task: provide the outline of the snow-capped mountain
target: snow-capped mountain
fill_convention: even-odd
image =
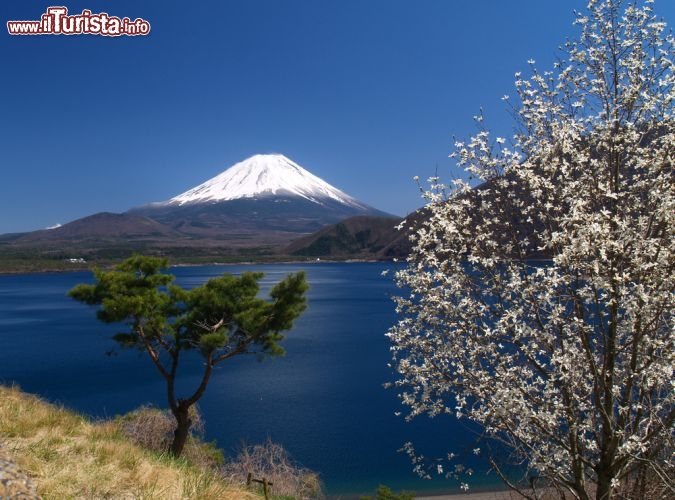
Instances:
[[[162,203],[168,205],[181,205],[197,203],[212,203],[247,198],[256,198],[274,196],[298,196],[314,203],[323,203],[326,199],[359,209],[370,209],[367,206],[324,181],[285,156],[280,154],[258,154],[237,163],[220,174],[193,188]]]
[[[117,256],[151,252],[187,260],[207,259],[211,261],[264,258],[282,255],[360,257],[388,256],[387,231],[398,224],[398,219],[365,204],[332,186],[283,155],[254,155],[234,165],[213,178],[166,201],[144,205],[121,214],[99,213],[70,222],[60,227],[22,234],[0,236],[0,253],[4,245],[27,249],[31,256],[56,248],[79,257]],[[290,247],[291,242],[335,224],[298,246]]]
[[[289,241],[301,234],[307,234],[350,217],[362,215],[377,216],[390,216],[337,189],[281,154],[258,154],[236,164],[211,179],[168,200],[132,209],[130,213],[147,217],[166,225],[190,238],[216,237],[237,244]]]

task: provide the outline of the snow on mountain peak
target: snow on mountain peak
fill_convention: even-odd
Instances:
[[[207,203],[232,200],[243,198],[252,198],[277,195],[281,196],[286,195],[298,196],[319,204],[328,199],[353,207],[366,208],[363,204],[314,175],[283,155],[279,154],[258,154],[237,163],[213,178],[165,202],[171,205],[180,205],[196,203]]]

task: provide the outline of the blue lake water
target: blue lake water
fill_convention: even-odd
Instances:
[[[396,290],[389,277],[381,277],[382,271],[395,265],[382,263],[319,263],[307,265],[206,266],[172,268],[179,284],[189,288],[220,274],[255,270],[264,272],[263,286],[268,287],[290,272],[306,270],[310,284],[309,307],[283,342],[287,356],[259,361],[251,355],[232,359],[220,365],[199,405],[205,420],[206,440],[214,440],[231,456],[242,443],[263,443],[268,437],[284,446],[298,463],[320,473],[329,495],[346,496],[373,492],[379,484],[416,491],[459,491],[455,481],[437,478],[432,481],[421,481],[413,472],[408,457],[396,451],[408,440],[430,457],[447,451],[462,452],[473,448],[475,435],[451,417],[419,418],[410,424],[394,414],[402,409],[394,390],[384,390],[382,384],[394,379],[385,331],[397,320],[390,297]],[[148,403],[166,407],[164,383],[151,362],[140,352],[122,350],[106,355],[117,346],[109,337],[124,328],[120,325],[104,325],[96,320],[94,310],[67,297],[67,291],[78,283],[92,281],[91,273],[65,273],[0,276],[0,384],[18,383],[22,389],[95,417],[112,417]],[[196,387],[201,371],[197,358],[183,364],[179,383],[188,390]],[[494,476],[476,475],[472,487],[497,485]]]

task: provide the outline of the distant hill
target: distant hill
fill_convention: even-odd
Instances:
[[[102,212],[82,218],[58,227],[18,235],[14,235],[13,241],[18,244],[45,242],[54,243],[58,242],[71,243],[76,242],[95,241],[100,243],[107,241],[114,243],[120,240],[139,240],[178,239],[182,236],[170,227],[149,218],[132,214],[118,214]]]
[[[311,235],[298,239],[284,249],[283,253],[296,256],[326,258],[349,258],[390,259],[396,257],[404,257],[410,251],[410,246],[406,231],[398,231],[397,226],[404,220],[400,218],[389,217],[357,216],[326,227]]]

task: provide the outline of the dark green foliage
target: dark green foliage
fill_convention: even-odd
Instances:
[[[333,250],[333,246],[336,241],[336,237],[329,235],[323,235],[318,237],[308,246],[295,251],[293,255],[308,256],[313,257],[330,255]]]
[[[317,233],[298,239],[286,248],[285,251],[296,256],[331,258],[379,258],[386,247],[394,243],[402,234],[396,227],[399,223],[400,219],[380,217],[355,217],[324,228]],[[401,256],[407,254],[402,252]]]
[[[408,492],[394,493],[388,486],[380,485],[377,490],[376,497],[366,496],[362,496],[359,500],[413,500],[414,498],[413,494]]]
[[[308,246],[296,251],[295,254],[309,256],[327,256],[333,254],[343,254],[347,255],[357,253],[368,248],[371,231],[367,229],[353,234],[347,226],[343,223],[339,223],[334,226],[334,234],[325,234],[318,237]]]
[[[245,273],[238,277],[226,274],[212,279],[201,286],[188,290],[173,284],[174,276],[162,272],[168,265],[167,259],[135,255],[110,271],[95,270],[95,284],[79,284],[69,292],[71,297],[86,304],[100,306],[97,312],[98,319],[107,323],[125,322],[129,329],[113,337],[123,347],[145,350],[167,383],[169,405],[178,425],[172,448],[173,453],[179,456],[191,423],[188,411],[203,395],[214,367],[217,363],[239,354],[280,355],[284,352],[278,342],[283,339],[282,332],[291,328],[294,321],[306,308],[305,294],[308,288],[304,273],[291,274],[272,288],[268,300],[258,297],[261,273]],[[197,348],[205,359],[201,383],[188,398],[177,398],[173,389],[181,352]]]
[[[115,339],[124,347],[145,347],[146,342],[173,351],[199,348],[205,356],[213,356],[218,350],[261,347],[268,354],[283,354],[283,349],[276,343],[283,338],[280,332],[291,328],[294,320],[304,311],[306,304],[304,294],[308,288],[304,273],[291,274],[270,291],[271,302],[258,297],[261,273],[245,273],[238,277],[226,274],[210,280],[201,286],[188,290],[172,284],[174,276],[160,272],[169,265],[166,259],[134,255],[111,271],[95,270],[95,285],[80,284],[70,291],[70,296],[87,304],[101,306],[96,315],[103,322],[110,323],[128,321],[131,326],[129,331],[117,335]]]

